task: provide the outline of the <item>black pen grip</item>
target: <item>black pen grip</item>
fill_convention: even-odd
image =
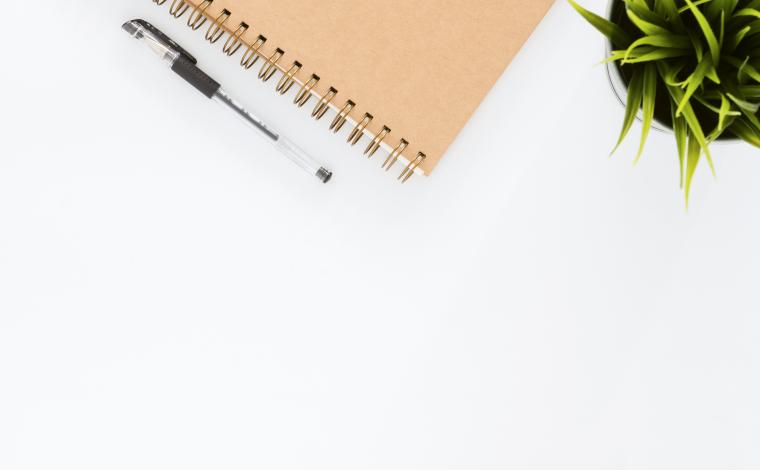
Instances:
[[[194,87],[202,93],[208,98],[212,98],[216,92],[220,89],[221,85],[201,70],[190,60],[181,55],[172,66],[172,70]]]

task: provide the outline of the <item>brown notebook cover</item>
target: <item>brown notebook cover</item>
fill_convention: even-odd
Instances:
[[[551,6],[554,0],[333,0],[323,1],[289,0],[173,0],[170,10],[178,17],[180,13],[213,41],[218,26],[227,34],[218,41],[228,53],[234,52],[244,59],[256,55],[261,56],[254,69],[261,75],[269,59],[282,74],[276,77],[282,90],[292,81],[292,88],[311,96],[309,110],[330,98],[329,106],[337,113],[350,109],[346,125],[352,130],[368,121],[367,112],[373,117],[366,127],[362,148],[381,138],[385,156],[398,148],[402,138],[408,142],[401,160],[407,163],[416,161],[425,175],[431,172],[470,117]],[[267,39],[259,49],[252,48],[260,34]],[[334,96],[327,93],[332,88],[338,91]],[[316,74],[320,81],[309,80]],[[416,159],[421,151],[425,159]],[[354,135],[361,135],[361,126]]]

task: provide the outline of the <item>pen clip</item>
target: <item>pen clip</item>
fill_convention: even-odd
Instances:
[[[197,59],[172,39],[150,23],[141,19],[135,19],[130,22],[138,24],[147,30],[157,39],[173,50],[185,57],[188,60],[194,64],[197,64]]]

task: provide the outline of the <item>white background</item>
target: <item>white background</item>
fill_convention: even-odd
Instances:
[[[760,165],[758,150],[742,145],[715,146],[718,180],[700,167],[689,214],[678,191],[675,146],[670,135],[655,133],[639,166],[631,167],[639,125],[617,156],[608,158],[623,116],[600,66],[604,42],[563,2],[558,2],[451,149],[434,175],[403,186],[378,168],[383,155],[369,161],[328,131],[329,117],[317,123],[266,85],[207,43],[150,1],[46,1],[6,4],[1,54],[0,161],[0,468],[7,469],[633,469],[756,469],[760,464],[760,301],[758,297]],[[317,153],[336,173],[326,187],[303,174],[225,112],[174,77],[119,27],[134,16],[148,19],[186,45],[229,91]],[[584,5],[601,13],[605,0],[585,0]]]

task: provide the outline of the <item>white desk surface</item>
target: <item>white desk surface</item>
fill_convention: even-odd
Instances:
[[[630,165],[640,127],[615,159],[607,158],[623,118],[600,66],[604,41],[560,0],[469,124],[433,177],[400,187],[392,177],[327,131],[328,121],[316,122],[225,56],[150,0],[10,2],[5,8],[0,156],[0,469],[506,469],[756,469],[760,464],[760,298],[757,293],[760,270],[760,151],[739,144],[715,147],[718,181],[702,166],[696,179],[691,211],[686,215],[678,189],[675,149],[671,136],[654,133],[639,167]],[[235,94],[316,151],[335,171],[335,180],[325,187],[306,177],[217,106],[203,100],[119,29],[122,21],[143,16],[181,41]],[[606,0],[584,0],[586,6],[603,12]]]

